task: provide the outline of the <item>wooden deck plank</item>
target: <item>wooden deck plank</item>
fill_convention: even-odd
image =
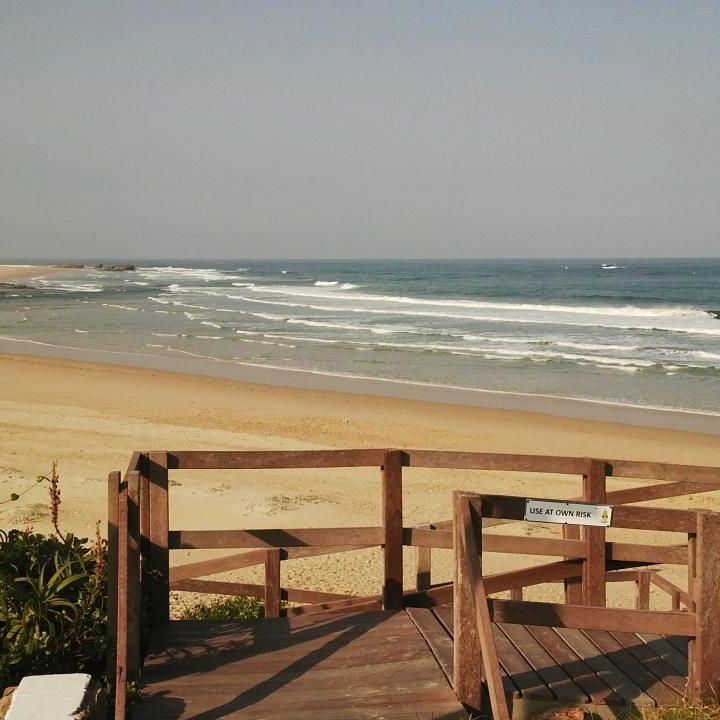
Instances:
[[[687,677],[688,671],[687,644],[685,645],[685,655],[674,645],[670,641],[668,637],[657,635],[639,633],[638,636],[646,643],[662,658],[684,677]]]
[[[506,685],[506,694],[511,694],[517,698],[549,700],[554,699],[554,695],[521,654],[501,631],[495,625],[494,632],[502,670],[509,679],[512,686]],[[453,627],[453,618],[452,611],[445,607],[439,607],[434,610],[452,633]]]
[[[564,628],[554,628],[554,630],[576,654],[580,656],[595,672],[607,684],[628,703],[643,706],[655,705],[654,700],[640,689],[641,688],[626,675],[612,662],[604,655],[598,649],[580,630]]]
[[[671,690],[658,679],[639,661],[627,650],[607,631],[585,630],[584,634],[594,643],[603,654],[659,705],[676,702],[678,698],[677,694]]]
[[[304,616],[246,621],[175,621],[153,632],[143,675],[145,687],[134,720],[218,720],[222,718],[283,720],[290,716],[297,720],[377,719],[467,718],[447,682],[452,675],[452,607],[442,606],[430,609],[412,607],[404,611],[355,612],[328,616]],[[504,689],[519,716],[549,704],[649,705],[678,699],[685,682],[687,642],[685,638],[601,632],[518,625],[494,626]]]
[[[652,673],[656,677],[672,690],[676,692],[680,698],[684,697],[687,685],[686,674],[681,674],[654,651],[652,647],[648,645],[634,633],[614,632],[610,634]]]
[[[624,704],[624,699],[596,674],[594,670],[569,647],[552,628],[541,626],[527,626],[528,630],[560,666],[589,697],[594,704],[607,704],[620,705]]]
[[[553,693],[559,701],[578,704],[589,702],[590,698],[567,674],[553,659],[524,625],[509,625],[501,624],[500,628]]]
[[[467,717],[422,634],[405,611],[352,614],[347,616],[283,618],[237,622],[172,622],[153,636],[143,678],[145,688],[134,719],[191,718],[210,720],[222,718],[347,718],[436,717]]]
[[[406,613],[414,623],[425,640],[450,684],[452,683],[453,673],[453,640],[429,608],[407,608]]]

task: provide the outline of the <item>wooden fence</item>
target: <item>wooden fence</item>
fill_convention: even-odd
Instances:
[[[517,497],[470,494],[455,492],[454,535],[456,567],[454,589],[454,686],[460,700],[471,707],[480,707],[482,693],[481,678],[477,668],[481,658],[495,720],[509,719],[492,628],[492,622],[554,627],[677,635],[689,637],[689,695],[699,699],[715,698],[720,685],[720,654],[716,651],[720,640],[720,561],[716,552],[720,542],[720,513],[650,508],[614,507],[612,522],[614,528],[628,528],[654,531],[672,529],[688,533],[686,546],[674,546],[683,553],[689,569],[688,593],[656,574],[645,570],[629,573],[607,573],[606,558],[605,527],[585,527],[586,553],[580,556],[579,594],[566,587],[566,604],[489,598],[493,590],[492,577],[484,578],[482,570],[482,557],[488,537],[482,533],[483,518],[523,520],[526,500]],[[605,584],[608,578],[615,580],[633,579],[638,585],[637,608],[605,608]],[[649,586],[653,582],[673,597],[672,609],[668,611],[649,610]],[[555,554],[567,556],[574,540],[561,540],[555,547]],[[576,594],[582,599],[582,604],[573,604]],[[567,566],[567,561],[560,561],[555,567]]]
[[[124,710],[124,683],[139,678],[143,644],[143,605],[147,605],[152,626],[170,621],[169,590],[263,597],[267,616],[436,605],[453,601],[455,583],[431,584],[431,553],[433,549],[455,550],[457,561],[467,562],[469,545],[459,552],[457,516],[413,528],[403,526],[403,467],[545,473],[577,476],[581,482],[577,499],[614,505],[613,525],[630,528],[669,528],[689,534],[688,544],[663,546],[606,541],[604,528],[563,526],[563,538],[543,538],[475,533],[479,551],[562,557],[558,562],[481,577],[485,594],[509,591],[518,603],[524,587],[552,581],[564,582],[567,607],[596,606],[578,617],[562,610],[560,616],[566,623],[595,612],[605,604],[605,583],[630,579],[638,586],[638,607],[647,606],[650,583],[667,591],[686,631],[696,621],[710,627],[707,593],[699,598],[692,588],[707,584],[714,578],[703,550],[698,553],[697,538],[708,532],[702,513],[631,507],[629,503],[710,491],[720,487],[720,468],[616,460],[421,450],[365,449],[360,450],[211,452],[207,451],[135,452],[123,477],[120,472],[110,472],[108,518],[110,647],[118,650],[109,659],[110,677],[116,677],[117,711]],[[345,528],[202,530],[169,529],[169,475],[172,470],[338,468],[342,467],[379,467],[382,502],[381,523],[376,526]],[[383,583],[376,596],[358,597],[280,586],[281,562],[292,559],[368,548],[381,547],[384,561]],[[229,549],[245,550],[230,556],[170,567],[170,551],[182,549]],[[263,564],[266,576],[263,585],[212,581],[198,577]],[[663,563],[688,564],[694,580],[688,593],[645,567]],[[403,546],[417,548],[417,588],[403,588]],[[517,513],[510,499],[486,514],[485,527],[516,520]],[[607,492],[607,476],[658,481],[654,484]],[[704,693],[709,675],[700,661],[693,676],[696,690]],[[513,607],[493,599],[488,606],[491,613],[510,613]],[[478,513],[477,501],[461,501]],[[468,595],[459,605],[467,609],[472,598]],[[691,634],[697,647],[704,633]],[[283,601],[304,605],[283,608]],[[458,692],[466,694],[459,679]],[[705,657],[697,649],[692,657]]]

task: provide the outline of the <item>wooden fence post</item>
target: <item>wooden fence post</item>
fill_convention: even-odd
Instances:
[[[689,656],[689,688],[691,696],[695,699],[708,701],[715,700],[720,689],[720,623],[717,619],[720,615],[720,556],[717,551],[720,546],[720,513],[698,511],[697,516],[697,528],[694,569],[694,580],[692,588],[695,602],[696,622],[696,637],[691,641]]]
[[[565,597],[565,604],[579,605],[583,604],[583,585],[582,576],[577,577],[567,578],[564,581]],[[581,535],[579,526],[571,525],[562,525],[562,539],[580,540]],[[574,559],[567,556],[565,559]],[[583,568],[585,563],[583,560]]]
[[[649,608],[651,571],[646,569],[640,569],[637,574],[636,589],[636,608],[642,610],[648,610]]]
[[[150,584],[151,618],[153,623],[165,623],[169,621],[169,559],[168,542],[169,520],[168,479],[168,454],[164,452],[150,452],[148,456],[149,495],[150,505]]]
[[[402,495],[402,468],[403,452],[398,450],[388,450],[385,454],[382,470],[382,516],[384,536],[384,581],[382,595],[383,609],[403,609],[403,518]]]
[[[265,618],[276,618],[280,616],[281,604],[281,548],[273,548],[266,551],[265,570]]]
[[[118,509],[121,474],[118,470],[108,474],[108,511],[107,534],[107,582],[108,604],[108,649],[107,670],[108,678],[114,680],[116,669],[117,623],[118,575]]]
[[[140,473],[136,471],[126,473],[127,497],[127,597],[126,603],[127,609],[127,680],[131,682],[139,680],[141,661],[141,628],[142,624],[141,609],[140,576]]]
[[[604,607],[606,603],[606,531],[604,527],[586,526],[582,529],[587,548],[587,557],[583,565],[582,588],[584,605]],[[606,466],[604,461],[592,459],[589,464],[588,473],[583,478],[583,495],[586,502],[601,504],[606,502]]]
[[[431,554],[432,548],[428,547],[416,547],[416,591],[424,591],[430,589],[432,584],[431,578],[432,568],[432,556]],[[424,529],[435,529],[434,524],[428,523],[417,527]]]
[[[127,601],[128,575],[128,500],[127,482],[123,482],[119,484],[117,518],[117,597],[115,617],[116,623],[116,652],[114,672],[112,676],[115,681],[115,720],[125,719],[126,711],[127,675],[128,655],[128,605]]]
[[[475,618],[474,589],[466,560],[463,538],[464,528],[463,505],[467,504],[469,496],[459,491],[453,491],[454,514],[453,519],[453,548],[455,561],[453,610],[454,616],[454,641],[453,645],[454,655],[453,688],[460,701],[474,709],[480,710],[482,693],[482,653],[479,634]]]

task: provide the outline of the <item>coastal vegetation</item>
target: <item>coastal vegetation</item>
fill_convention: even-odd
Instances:
[[[86,672],[100,679],[105,669],[107,653],[107,612],[106,543],[100,536],[98,526],[94,539],[80,538],[61,531],[59,523],[60,492],[57,468],[54,463],[50,476],[38,476],[38,482],[47,482],[53,530],[50,534],[34,533],[32,528],[0,530],[0,688],[15,685],[24,675],[54,672]],[[11,494],[10,501],[17,501],[27,490]]]

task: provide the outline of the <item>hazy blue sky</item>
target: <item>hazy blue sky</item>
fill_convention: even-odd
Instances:
[[[347,2],[45,2],[0,0],[0,259],[36,257],[432,257],[659,256],[720,255],[720,2],[438,2]]]

